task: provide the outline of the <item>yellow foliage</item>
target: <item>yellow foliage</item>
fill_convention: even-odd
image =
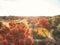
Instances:
[[[42,28],[38,28],[37,30],[37,34],[42,36],[45,37],[49,37],[50,33],[49,32],[46,28],[40,27]]]

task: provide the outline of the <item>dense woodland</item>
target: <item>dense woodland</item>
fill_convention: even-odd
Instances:
[[[38,16],[40,17],[36,16],[26,16],[28,17],[22,16],[18,16],[20,17],[16,16],[0,16],[0,45],[60,45],[60,15],[56,16]]]

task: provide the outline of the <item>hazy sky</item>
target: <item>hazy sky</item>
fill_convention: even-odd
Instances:
[[[26,16],[30,15],[28,16],[35,16],[33,15],[38,16],[43,16],[41,15],[46,16],[51,16],[60,14],[60,0],[0,0],[0,15],[9,15],[7,16],[12,15],[18,15],[23,16],[21,15]]]

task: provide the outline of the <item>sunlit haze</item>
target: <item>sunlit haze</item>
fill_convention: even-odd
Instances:
[[[8,16],[13,15],[14,16],[15,15],[20,16],[18,15],[23,16],[50,16],[59,15],[60,13],[60,0],[0,0],[0,15],[4,16],[4,15]]]

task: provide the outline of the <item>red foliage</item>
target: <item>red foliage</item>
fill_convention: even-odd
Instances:
[[[31,38],[28,38],[29,35],[28,34],[29,31],[29,28],[27,28],[25,24],[22,23],[21,24],[17,24],[15,22],[11,22],[9,23],[10,28],[7,28],[6,26],[3,26],[1,30],[5,31],[3,32],[4,35],[4,32],[6,33],[4,38],[4,40],[3,40],[3,37],[2,37],[3,35],[0,36],[3,41],[3,43],[4,43],[7,45],[10,43],[11,45],[17,45],[18,44],[18,45],[32,45],[32,42],[33,40],[32,40],[33,38],[31,39]],[[26,42],[24,42],[24,39]],[[27,42],[30,44],[27,44]],[[29,36],[32,37],[32,36]],[[27,40],[29,40],[27,41]],[[1,31],[2,32],[2,31]],[[4,40],[5,40],[5,41]]]
[[[47,27],[51,26],[50,25],[50,23],[47,18],[41,18],[40,20],[39,18],[38,26]]]

